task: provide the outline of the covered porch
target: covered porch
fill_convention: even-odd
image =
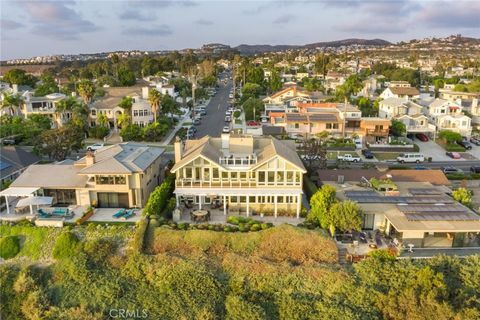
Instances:
[[[277,190],[274,192],[270,191],[252,190],[249,191],[244,189],[232,190],[216,190],[216,192],[212,192],[213,190],[193,192],[190,190],[180,190],[177,188],[175,192],[177,207],[183,212],[190,212],[193,210],[215,210],[222,213],[223,216],[232,215],[256,216],[277,218],[280,217],[290,217],[299,219],[301,210],[302,200],[302,194],[295,190]]]

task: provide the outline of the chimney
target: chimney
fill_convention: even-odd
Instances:
[[[176,137],[176,139],[174,145],[175,163],[177,163],[181,160],[182,156],[182,143],[179,137]]]
[[[221,138],[222,149],[229,149],[229,144],[230,134],[223,134],[222,133]]]
[[[93,151],[87,151],[86,156],[86,165],[87,167],[93,165],[95,162],[95,155]]]
[[[148,100],[149,92],[149,87],[142,87],[142,99],[147,100]]]

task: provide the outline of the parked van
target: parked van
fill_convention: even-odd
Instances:
[[[402,153],[397,157],[397,161],[401,163],[417,163],[424,162],[425,160],[425,158],[423,154],[415,153]]]

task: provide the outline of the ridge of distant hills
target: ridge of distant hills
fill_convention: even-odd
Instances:
[[[276,51],[280,51],[292,49],[311,49],[325,47],[335,47],[357,45],[382,46],[391,45],[392,43],[382,39],[359,39],[351,38],[353,39],[335,40],[337,41],[319,42],[302,45],[254,45],[242,44],[233,48],[237,50],[242,54],[251,54],[269,52]]]

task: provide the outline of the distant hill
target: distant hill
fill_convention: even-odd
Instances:
[[[344,46],[357,45],[384,46],[392,44],[386,40],[380,39],[374,39],[370,40],[364,39],[345,39],[343,40],[332,41],[326,42],[320,42],[302,45],[252,45],[242,44],[238,46],[233,48],[237,50],[243,54],[252,54],[268,52],[277,51],[281,51],[291,49],[311,49],[323,47],[337,47]]]

